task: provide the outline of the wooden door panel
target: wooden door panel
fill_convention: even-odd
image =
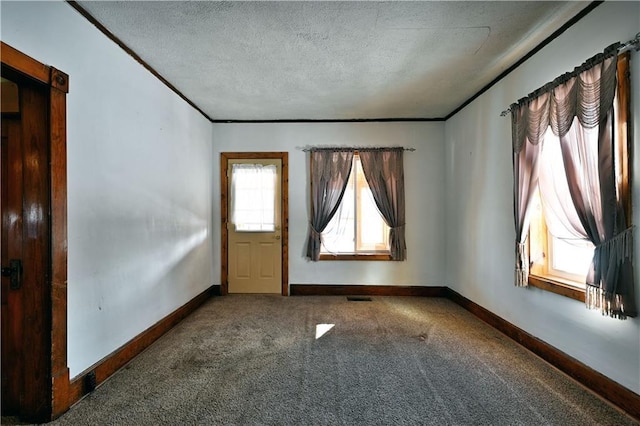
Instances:
[[[51,331],[50,324],[51,302],[48,283],[51,275],[49,256],[50,205],[48,92],[46,88],[27,81],[20,83],[20,115],[18,119],[3,118],[2,175],[2,266],[7,267],[12,259],[21,260],[22,268],[20,288],[10,289],[11,277],[2,276],[3,305],[2,313],[2,415],[19,415],[22,420],[37,421],[51,418]]]
[[[22,186],[23,156],[21,138],[21,124],[19,119],[8,119],[2,118],[1,184],[2,188],[1,204],[2,220],[1,263],[3,267],[8,266],[11,259],[22,259],[22,238],[23,218]],[[1,314],[2,350],[2,415],[18,415],[20,411],[20,396],[23,390],[22,381],[23,366],[21,353],[22,347],[22,322],[23,312],[22,291],[10,289],[10,277],[2,276],[2,310]]]
[[[257,248],[260,252],[259,258],[260,260],[259,275],[260,279],[264,279],[269,280],[275,278],[275,265],[279,261],[273,256],[274,251],[279,251],[280,247],[275,245],[273,242],[260,242]]]
[[[232,251],[234,254],[234,262],[232,262],[232,271],[235,271],[234,277],[237,279],[249,279],[251,270],[251,246],[249,242],[236,242]]]
[[[232,212],[234,200],[233,181],[234,177],[233,164],[242,164],[240,173],[248,167],[251,171],[251,177],[255,171],[255,181],[241,180],[242,184],[255,191],[257,187],[264,198],[266,193],[274,205],[264,205],[264,209],[258,211],[271,213],[262,217],[274,218],[271,212],[275,215],[275,222],[267,222],[269,226],[253,228],[247,226],[244,222],[230,223],[227,228],[228,232],[228,260],[229,266],[228,277],[230,293],[280,293],[282,286],[282,277],[281,208],[281,171],[282,161],[278,159],[267,159],[254,158],[246,160],[231,160],[229,168],[229,210]],[[276,170],[275,187],[265,187],[268,181],[273,178],[271,170]],[[246,209],[246,203],[240,200],[236,204],[243,205],[242,209]],[[257,165],[255,169],[248,165]],[[251,196],[256,196],[255,192],[251,192]],[[230,217],[235,217],[233,211]],[[260,169],[265,166],[268,170]],[[257,229],[249,232],[248,229]],[[267,174],[260,175],[263,171]]]
[[[49,197],[50,191],[48,164],[49,158],[48,92],[40,87],[25,85],[22,89],[22,110],[23,160],[24,164],[23,177],[23,238],[22,259],[24,267],[22,294],[25,312],[23,328],[29,332],[22,335],[23,391],[21,405],[21,417],[25,419],[42,419],[51,415],[51,329],[47,325],[51,323],[50,314],[51,301],[47,283],[50,279],[49,242],[50,221],[49,217],[50,205]]]

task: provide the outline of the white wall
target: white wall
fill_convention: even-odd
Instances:
[[[68,363],[73,377],[104,357],[213,284],[211,261],[211,124],[69,6],[61,2],[1,2],[1,40],[46,64],[54,66],[70,75],[70,91],[67,98],[68,169]]]
[[[508,105],[563,73],[569,71],[613,42],[630,40],[640,29],[640,2],[605,2],[446,123],[446,151],[447,285],[459,293],[636,392],[640,394],[640,319],[615,320],[586,309],[581,302],[534,288],[514,288],[514,262],[513,187],[510,118],[498,116]],[[634,169],[640,171],[640,122],[638,110],[640,103],[640,54],[633,52],[632,59],[633,127],[635,152]],[[640,173],[634,172],[633,192],[635,225],[640,224]],[[640,268],[636,268],[636,292],[640,299]],[[636,236],[636,265],[640,265],[640,247]]]
[[[294,284],[344,284],[441,286],[444,282],[444,163],[444,123],[300,123],[214,124],[213,134],[214,148],[214,176],[219,174],[219,152],[268,151],[288,151],[289,158],[289,283]],[[400,146],[417,148],[415,152],[405,152],[406,220],[407,262],[374,261],[329,261],[309,262],[304,255],[308,227],[309,185],[308,154],[299,149],[308,145],[387,146]],[[213,211],[215,228],[214,253],[219,253],[220,188],[216,185],[214,195],[216,205]],[[215,270],[219,277],[220,257],[214,257]]]

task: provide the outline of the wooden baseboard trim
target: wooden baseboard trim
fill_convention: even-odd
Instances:
[[[290,296],[344,296],[348,295],[363,296],[409,296],[432,297],[445,297],[447,288],[443,287],[406,286],[368,285],[318,285],[290,284]]]
[[[155,341],[186,317],[192,313],[211,297],[220,294],[220,286],[214,285],[198,295],[181,307],[138,335],[127,343],[98,362],[84,371],[72,380],[69,385],[68,401],[70,406],[79,401],[92,390],[87,387],[88,378],[93,372],[95,376],[94,385],[99,385],[148,347]]]
[[[527,349],[540,357],[610,402],[636,419],[640,421],[640,395],[621,385],[572,357],[521,329],[447,287],[445,296],[496,329],[500,331]]]

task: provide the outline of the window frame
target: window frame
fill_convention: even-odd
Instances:
[[[632,219],[631,181],[633,151],[629,135],[630,99],[630,71],[629,67],[630,57],[630,52],[626,52],[617,58],[617,91],[615,99],[614,116],[614,134],[617,150],[616,166],[620,169],[621,180],[618,186],[620,190],[620,197],[625,213],[626,225],[631,227]],[[584,303],[585,299],[586,289],[577,286],[570,280],[547,274],[546,259],[544,269],[531,267],[528,279],[529,286],[537,288],[577,300]],[[546,227],[542,218],[545,237],[543,243],[547,253],[549,246]],[[531,252],[531,227],[527,238],[529,251]]]
[[[356,260],[363,261],[392,261],[390,247],[386,250],[352,252],[334,253],[320,252],[319,259],[321,261],[352,261]],[[354,236],[357,241],[360,241],[360,234],[361,226],[358,219],[359,216],[357,212],[360,211],[360,199],[361,199],[358,182],[354,182],[354,209],[356,218],[354,221]],[[352,161],[352,167],[350,179],[357,174],[356,161],[360,161],[358,152],[356,149]],[[365,183],[368,185],[365,177]],[[312,181],[310,185],[314,185]]]

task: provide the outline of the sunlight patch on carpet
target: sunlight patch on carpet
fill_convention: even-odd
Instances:
[[[316,327],[316,340],[323,336],[335,326],[335,324],[317,324]]]

